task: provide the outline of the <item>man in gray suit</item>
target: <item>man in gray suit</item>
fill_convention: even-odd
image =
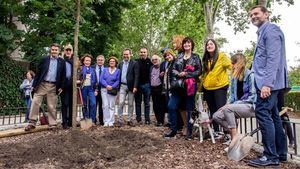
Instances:
[[[254,72],[256,91],[257,89],[257,99],[255,112],[262,134],[262,141],[264,149],[263,156],[257,159],[251,160],[248,165],[260,167],[274,165],[279,165],[279,162],[283,162],[287,161],[287,157],[286,138],[283,129],[281,119],[280,119],[277,107],[277,96],[280,91],[288,87],[287,70],[284,34],[278,26],[269,22],[269,14],[267,9],[263,6],[256,6],[251,9],[250,14],[251,22],[258,27],[258,39],[254,55],[252,69]]]
[[[125,102],[126,97],[128,94],[128,111],[127,124],[131,126],[135,126],[134,125],[132,121],[133,107],[134,95],[137,91],[138,83],[139,72],[138,65],[135,61],[130,59],[132,52],[130,49],[124,49],[122,54],[123,56],[123,61],[119,64],[118,68],[119,68],[121,72],[120,81],[121,82],[119,94],[118,115],[118,127],[121,127],[123,122],[123,109]]]

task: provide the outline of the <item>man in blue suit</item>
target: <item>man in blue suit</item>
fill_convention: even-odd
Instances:
[[[57,95],[59,95],[64,87],[64,85],[66,74],[66,67],[65,62],[62,58],[58,56],[59,52],[59,44],[53,43],[50,47],[50,55],[42,58],[38,67],[38,71],[36,75],[32,86],[34,94],[31,106],[29,118],[29,124],[25,127],[25,131],[29,131],[35,128],[36,122],[37,116],[38,118],[39,110],[43,99],[46,95],[47,100],[48,112],[48,121],[50,127],[55,127],[57,123],[56,122],[56,115]]]
[[[262,141],[264,149],[263,156],[259,158],[250,161],[249,165],[261,167],[264,166],[279,165],[279,162],[283,162],[287,161],[287,155],[286,138],[283,129],[281,119],[280,119],[277,107],[277,96],[280,91],[288,87],[287,70],[284,34],[278,26],[269,22],[269,14],[267,9],[263,6],[256,6],[251,9],[250,14],[251,22],[258,27],[258,39],[254,55],[252,70],[254,71],[255,83],[257,94],[257,99],[255,112],[262,134]]]

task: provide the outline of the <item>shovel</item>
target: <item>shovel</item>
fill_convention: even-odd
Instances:
[[[239,135],[234,141],[233,139],[230,145],[229,144],[227,155],[230,160],[239,161],[243,159],[243,158],[247,156],[247,155],[250,151],[255,142],[255,138],[253,137],[251,137],[261,129],[258,128],[245,135]]]
[[[92,120],[90,119],[84,119],[80,121],[80,124],[81,130],[87,130],[91,128],[93,123],[92,124]]]

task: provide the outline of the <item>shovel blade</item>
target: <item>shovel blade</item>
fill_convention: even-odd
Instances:
[[[80,121],[80,125],[82,130],[87,130],[91,128],[92,126],[92,120],[90,119],[85,119]]]
[[[227,155],[230,160],[239,161],[243,159],[243,158],[247,156],[255,142],[255,138],[252,138],[254,137],[248,135],[246,136],[241,135],[236,138],[238,139],[233,140],[230,145],[228,149]]]

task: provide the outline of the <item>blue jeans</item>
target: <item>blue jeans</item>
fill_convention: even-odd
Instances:
[[[94,124],[95,122],[96,124],[96,99],[94,95],[94,91],[91,86],[86,86],[81,89],[83,101],[83,110],[84,118],[91,118]],[[88,99],[87,101],[87,97],[89,97],[89,100]],[[88,106],[88,101],[89,101],[89,105]]]
[[[143,95],[144,105],[144,110],[145,121],[149,121],[150,123],[150,98],[151,90],[150,85],[149,83],[145,83],[147,84],[140,85],[137,92],[135,94],[135,103],[136,119],[138,122],[142,120],[141,117],[141,109],[142,97]]]
[[[171,130],[176,132],[177,130],[177,113],[180,101],[185,101],[186,103],[187,119],[188,135],[190,136],[192,135],[192,131],[193,125],[189,122],[191,117],[191,114],[194,109],[195,103],[195,94],[190,96],[188,96],[185,94],[178,94],[183,92],[179,92],[173,91],[175,92],[172,92],[170,99],[168,103],[168,108],[169,118],[170,128]]]
[[[25,96],[26,110],[25,120],[28,121],[29,120],[29,116],[31,104],[31,101],[30,96]]]
[[[286,158],[287,156],[287,148],[286,139],[282,125],[282,122],[279,116],[279,113],[277,107],[277,98],[279,91],[271,91],[271,95],[267,98],[264,99],[260,97],[260,95],[261,91],[257,90],[257,99],[255,112],[257,120],[261,129],[262,137],[262,141],[264,149],[264,150],[263,154],[269,159],[273,161],[278,161],[280,156],[280,158]]]

